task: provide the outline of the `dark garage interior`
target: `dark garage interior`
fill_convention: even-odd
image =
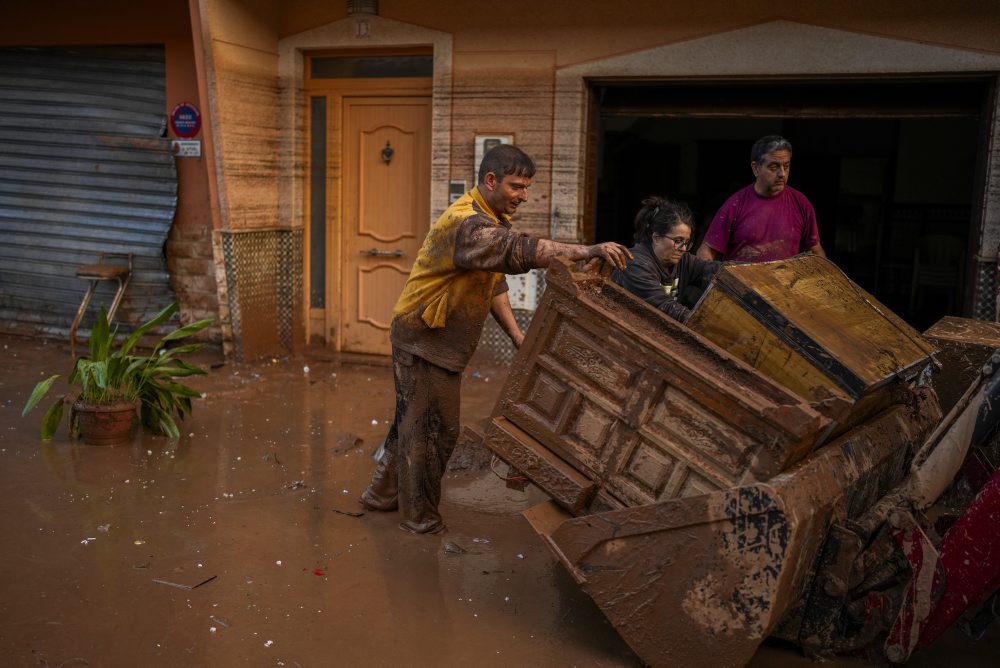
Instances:
[[[752,181],[749,152],[754,139],[767,134],[783,134],[795,148],[789,184],[807,195],[816,210],[823,245],[828,254],[854,281],[921,331],[945,315],[970,315],[975,254],[978,250],[986,156],[984,139],[993,91],[985,79],[935,79],[802,82],[681,82],[592,84],[595,112],[590,157],[596,179],[595,199],[587,204],[595,221],[594,238],[632,244],[634,216],[643,197],[654,193],[685,201],[694,213],[696,241],[701,239],[714,213],[729,195]]]

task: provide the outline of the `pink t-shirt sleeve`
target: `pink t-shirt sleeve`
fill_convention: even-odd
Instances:
[[[709,247],[725,256],[728,254],[733,222],[737,215],[739,207],[737,195],[733,195],[719,209],[711,222],[703,240]]]
[[[796,193],[798,203],[802,210],[803,218],[805,221],[802,232],[802,238],[800,247],[800,251],[804,251],[819,244],[820,240],[817,220],[814,208],[806,197],[800,193]]]

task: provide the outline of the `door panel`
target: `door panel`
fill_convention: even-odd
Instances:
[[[388,355],[391,351],[388,337],[393,307],[403,287],[429,225],[431,106],[428,97],[344,97],[343,102],[343,236],[340,261],[330,265],[342,267],[341,349],[346,352]]]

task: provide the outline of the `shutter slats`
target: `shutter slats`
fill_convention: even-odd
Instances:
[[[75,277],[78,265],[96,262],[99,252],[133,252],[134,272],[116,319],[127,329],[149,319],[174,299],[162,251],[177,208],[176,165],[165,136],[165,63],[163,47],[108,47],[0,48],[0,319],[58,336],[66,334],[89,282]],[[96,317],[97,303],[111,304],[115,282],[100,283],[84,328]]]

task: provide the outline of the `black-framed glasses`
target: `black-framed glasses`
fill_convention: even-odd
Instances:
[[[665,235],[656,235],[658,236],[669,239],[678,249],[683,250],[690,250],[693,242],[692,239],[688,239],[681,237],[668,237]]]

